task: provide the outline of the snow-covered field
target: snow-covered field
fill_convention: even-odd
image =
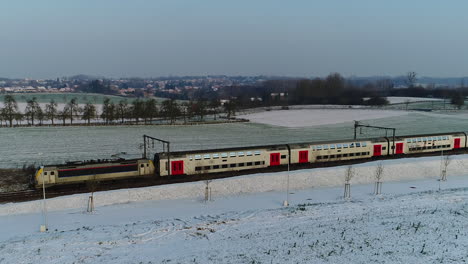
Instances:
[[[59,208],[71,208],[68,199],[50,199],[48,205],[56,201],[57,210],[48,212],[49,233],[38,233],[43,216],[39,213],[11,214],[0,216],[0,263],[370,263],[460,263],[468,261],[468,231],[466,227],[468,178],[465,165],[468,155],[453,156],[448,169],[448,181],[442,183],[440,192],[437,177],[440,171],[440,158],[434,157],[405,160],[400,166],[398,161],[385,161],[383,195],[373,196],[372,174],[376,161],[356,166],[357,175],[351,182],[352,199],[344,201],[342,186],[332,187],[343,183],[344,167],[291,172],[290,207],[282,207],[287,173],[246,176],[212,182],[213,201],[203,202],[203,183],[194,183],[170,186],[170,193],[165,193],[160,187],[146,188],[136,191],[130,201],[128,190],[110,192],[106,201],[98,205],[106,197],[103,193],[96,196],[97,210],[93,213],[84,213],[86,204],[84,198],[79,208],[63,210]],[[0,211],[5,212],[5,208],[19,208],[26,203],[17,205],[9,204],[0,206]],[[29,211],[38,211],[41,204],[35,204]],[[408,177],[413,181],[389,182]],[[239,188],[234,181],[250,185]]]
[[[435,98],[414,97],[387,97],[387,101],[388,100],[390,104],[403,103],[408,102],[412,102],[429,101],[441,101],[441,99]]]
[[[266,115],[265,122],[277,122],[278,126],[258,123],[244,123],[213,125],[181,126],[165,126],[71,127],[54,127],[0,128],[0,146],[7,146],[0,148],[0,168],[20,168],[25,164],[37,164],[35,165],[61,163],[67,161],[110,158],[115,154],[125,152],[124,158],[141,157],[142,151],[141,146],[143,134],[170,141],[172,150],[176,151],[243,146],[321,141],[326,141],[340,139],[348,139],[353,137],[353,120],[360,120],[372,125],[396,128],[397,135],[407,135],[461,131],[468,131],[467,112],[445,113],[447,112],[429,113],[396,111],[344,109],[338,110],[311,110],[284,110],[264,112],[258,115]],[[364,138],[382,136],[386,135],[381,131],[366,129],[362,129],[357,137]],[[335,122],[340,119],[342,123],[317,125],[310,120],[314,119]],[[295,122],[282,123],[278,122],[287,115],[291,115]],[[368,119],[372,117],[376,118],[382,113],[391,113],[386,118]],[[162,151],[161,145],[156,147],[155,151]],[[298,114],[293,117],[292,113]]]
[[[239,117],[248,119],[252,122],[278,126],[293,127],[307,127],[314,126],[335,124],[347,122],[351,122],[354,120],[367,120],[392,117],[405,115],[409,112],[387,110],[363,109],[305,109],[303,110],[292,110],[268,111],[239,116]]]

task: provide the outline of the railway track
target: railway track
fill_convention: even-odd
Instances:
[[[151,176],[113,181],[100,182],[94,191],[105,191],[129,188],[137,188],[161,185],[173,184],[209,180],[213,180],[232,177],[249,174],[257,173],[278,172],[286,170],[286,166],[278,166],[261,169],[256,169],[244,171],[217,173],[219,174],[202,174],[186,176],[181,176],[161,177]],[[372,159],[364,159],[316,163],[298,164],[292,164],[289,170],[293,170],[330,167],[358,164],[375,160],[388,160],[404,158],[408,158],[432,156],[441,156],[440,152],[428,153],[413,154],[401,156],[383,156]],[[14,192],[0,192],[0,204],[11,202],[20,202],[36,200],[43,198],[42,190],[35,190],[31,189]],[[58,186],[46,189],[46,198],[53,198],[68,195],[84,193],[91,193],[89,187],[84,184],[72,184],[74,185]],[[444,151],[444,155],[450,155],[467,154],[468,150],[454,150],[450,151]]]

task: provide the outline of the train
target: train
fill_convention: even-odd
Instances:
[[[374,159],[386,156],[404,157],[405,155],[447,151],[467,148],[467,134],[463,132],[455,132],[453,133],[444,133],[358,139],[341,140],[301,143],[227,148],[156,153],[152,160],[147,158],[137,159],[102,160],[87,162],[75,162],[59,165],[41,166],[35,173],[35,184],[37,188],[76,183],[81,183],[95,180],[99,181],[114,180],[147,176],[163,177],[232,172],[263,169],[280,166],[302,164],[335,162],[362,159]]]

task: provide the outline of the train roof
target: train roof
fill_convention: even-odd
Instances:
[[[237,147],[218,148],[198,150],[176,151],[172,152],[171,150],[170,154],[175,156],[177,155],[194,154],[214,152],[221,152],[221,151],[225,152],[243,150],[248,150],[271,149],[278,149],[282,148],[287,149],[287,145],[294,149],[297,148],[306,148],[310,145],[325,144],[339,143],[356,142],[361,142],[365,141],[378,142],[387,141],[387,139],[383,137],[378,138],[354,139],[334,140],[326,141],[308,142],[285,144],[260,145],[255,146]],[[158,155],[165,156],[166,152],[162,152]]]
[[[96,160],[78,161],[71,161],[64,164],[58,164],[46,165],[43,167],[55,167],[60,168],[64,167],[77,166],[82,166],[98,164],[103,164],[122,163],[129,163],[136,162],[142,159],[124,159],[120,158],[122,159],[100,159]]]
[[[394,136],[397,138],[407,138],[422,137],[435,136],[452,135],[457,135],[464,136],[467,134],[464,132],[449,132],[445,133],[436,133],[424,134],[410,135]],[[391,139],[391,136],[387,137],[390,139]]]
[[[176,155],[194,154],[216,152],[225,152],[243,150],[250,150],[269,149],[274,148],[278,149],[282,147],[286,149],[286,145],[289,145],[292,149],[306,147],[306,145],[310,145],[331,144],[336,143],[359,142],[367,141],[374,142],[385,142],[388,140],[392,140],[392,136],[388,136],[386,137],[363,138],[353,139],[331,140],[326,141],[304,142],[300,143],[263,145],[250,146],[242,147],[236,147],[218,148],[197,150],[177,151],[171,152],[171,155],[178,156]],[[465,132],[448,132],[446,133],[433,133],[429,134],[407,135],[396,135],[395,138],[397,139],[401,139],[417,137],[437,136],[448,135],[465,135]],[[166,152],[158,153],[160,155],[165,156]]]

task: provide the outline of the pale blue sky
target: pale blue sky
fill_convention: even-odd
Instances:
[[[205,75],[209,74],[252,75],[324,76],[331,72],[339,72],[346,76],[399,75],[409,71],[415,71],[421,76],[468,76],[468,1],[404,0],[307,0],[302,1],[258,0],[69,0],[0,0],[0,77],[54,78],[82,73],[112,77],[126,77],[130,76],[153,77],[172,75]]]

